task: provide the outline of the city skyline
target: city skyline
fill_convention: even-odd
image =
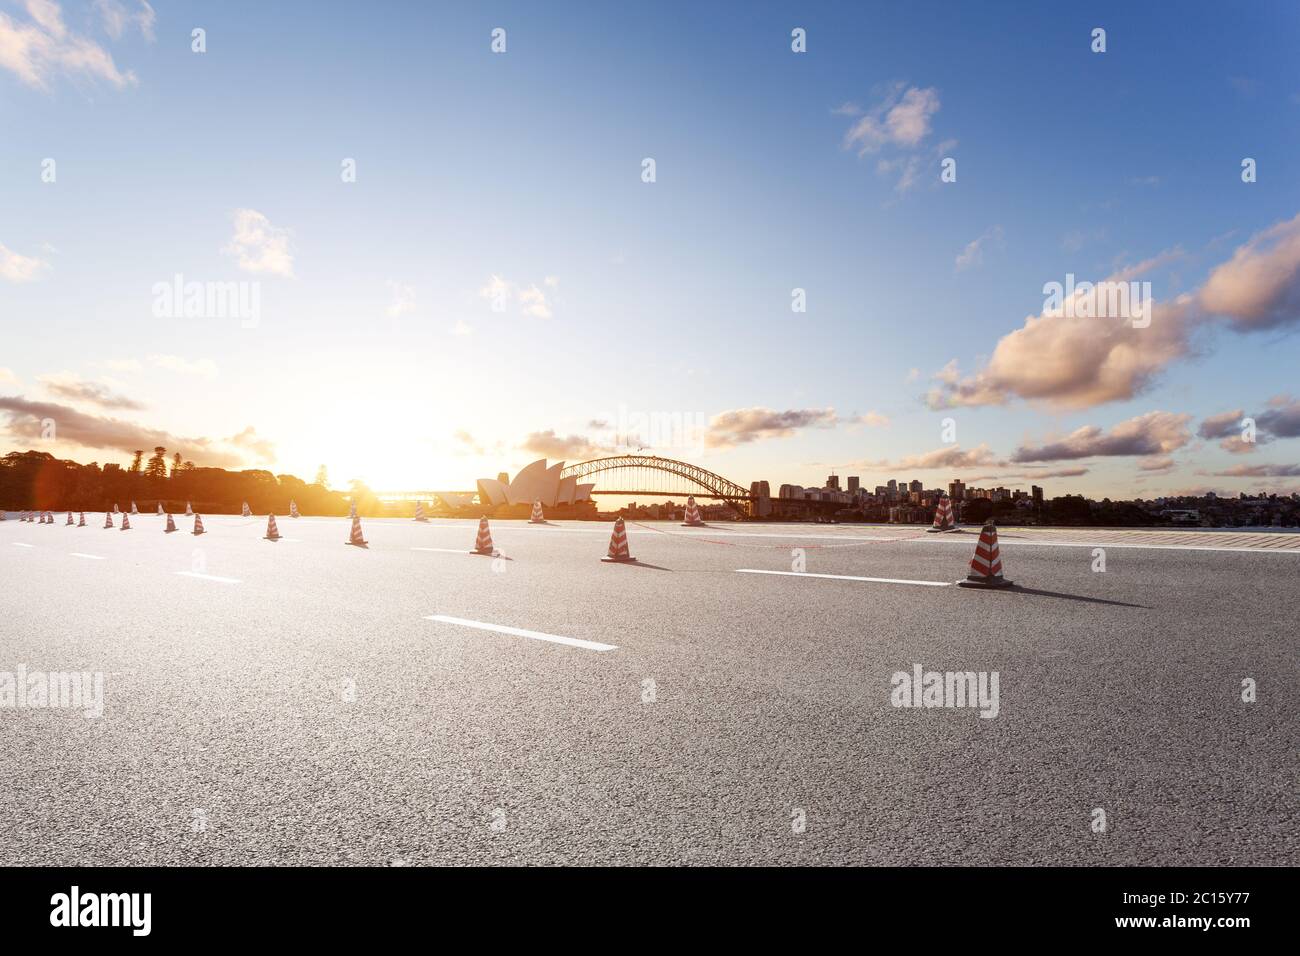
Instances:
[[[934,5],[803,12],[764,3],[740,24],[722,10],[681,9],[681,19],[632,10],[375,8],[356,24],[251,5],[28,2],[0,12],[0,91],[8,148],[1,153],[0,298],[6,333],[0,360],[0,448],[127,464],[133,449],[162,445],[199,464],[311,476],[325,463],[336,486],[460,488],[541,457],[579,461],[625,447],[692,461],[734,481],[812,484],[833,469],[874,486],[905,472],[933,485],[1039,484],[1098,499],[1300,490],[1300,395],[1294,383],[1300,304],[1299,80],[1284,53],[1300,14],[1280,3],[1221,17],[1210,4],[1187,5],[1173,34],[1157,9],[1023,10],[1008,18]],[[1095,315],[1105,296],[1050,301],[1049,286],[1106,281],[1141,284],[1119,314]]]

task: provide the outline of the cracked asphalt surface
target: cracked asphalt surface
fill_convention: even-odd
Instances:
[[[492,523],[503,561],[470,555],[474,522],[363,520],[369,550],[345,547],[346,519],[278,519],[284,542],[261,541],[266,518],[205,517],[209,535],[162,534],[162,519],[142,514],[130,532],[102,530],[103,515],[87,515],[87,529],[0,522],[0,670],[103,672],[103,717],[62,709],[0,707],[0,864],[1072,864],[1300,864],[1298,621],[1300,554],[1110,547],[1100,574],[1084,529],[1044,546],[1006,534],[1001,545],[1013,592],[738,573],[739,568],[789,571],[801,545],[808,573],[951,582],[964,576],[978,530],[930,538],[914,529],[774,525],[687,531],[673,524],[628,525],[635,565],[602,564],[609,525]],[[891,674],[923,669],[1000,673],[999,712],[891,707]],[[431,620],[439,614],[615,645],[601,652]],[[1257,681],[1258,701],[1242,702],[1244,678]],[[1106,811],[1106,832],[1092,832],[1094,808]]]

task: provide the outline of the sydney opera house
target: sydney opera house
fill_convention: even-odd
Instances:
[[[591,502],[591,494],[594,484],[579,484],[575,477],[560,478],[566,462],[560,462],[548,468],[546,459],[539,459],[526,466],[510,482],[504,472],[495,479],[484,478],[477,481],[479,504],[485,507],[511,506],[516,505],[531,506],[534,501],[540,501],[545,509]]]

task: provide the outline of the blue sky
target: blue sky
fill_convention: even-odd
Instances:
[[[869,484],[905,477],[1133,497],[1196,489],[1293,491],[1300,486],[1299,319],[1300,9],[1293,4],[866,4],[654,5],[549,4],[0,2],[0,448],[29,448],[41,417],[64,423],[48,451],[80,460],[122,460],[156,439],[203,464],[260,466],[309,476],[324,462],[337,482],[360,476],[376,486],[458,488],[539,457],[584,459],[618,443],[600,423],[653,412],[700,425],[653,447],[738,480],[819,484],[832,466]],[[1067,279],[1098,281],[1123,273],[1152,283],[1153,325],[1044,316],[1044,284]],[[188,282],[258,282],[261,312],[254,328],[226,315],[157,316],[153,287],[179,273]],[[1237,439],[1241,417],[1264,422],[1254,443]],[[957,181],[940,182],[941,159],[956,159]],[[790,50],[794,27],[807,30],[807,53]],[[1257,182],[1241,182],[1244,157],[1257,161]],[[193,28],[206,30],[207,52],[191,52]],[[793,288],[806,290],[807,312],[791,312]],[[1106,52],[1091,52],[1093,28],[1106,29]],[[490,51],[495,27],[506,29],[506,52]],[[341,181],[343,159],[356,159],[356,182]],[[644,158],[655,159],[656,182],[641,181]],[[42,182],[43,159],[56,160],[56,181]]]

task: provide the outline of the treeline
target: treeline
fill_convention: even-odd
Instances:
[[[0,459],[0,509],[11,511],[107,511],[116,505],[127,511],[134,500],[141,512],[154,512],[161,501],[165,510],[178,514],[189,501],[196,512],[207,514],[239,513],[245,500],[256,514],[287,514],[291,498],[303,514],[347,515],[351,496],[325,487],[323,471],[311,485],[292,475],[275,475],[265,470],[228,471],[220,468],[198,467],[177,455],[169,462],[163,448],[157,448],[146,463],[140,450],[131,465],[89,463],[84,465],[37,451],[13,452]],[[362,484],[352,484],[361,514],[380,514],[384,508]]]

